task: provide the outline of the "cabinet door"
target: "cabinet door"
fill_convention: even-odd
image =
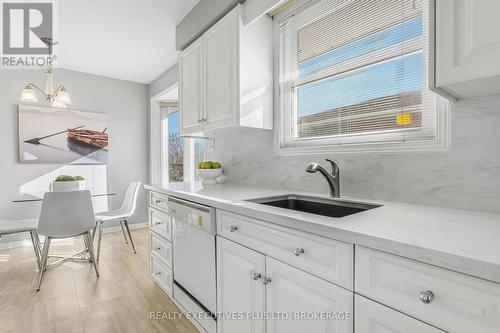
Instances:
[[[218,236],[217,237],[217,308],[219,313],[234,313],[242,314],[253,313],[261,315],[265,312],[265,286],[262,282],[262,279],[265,275],[265,256],[259,253]],[[234,318],[218,318],[218,332],[233,333],[233,332],[244,333],[260,333],[265,331],[265,322],[261,319],[246,319],[236,317]]]
[[[180,53],[179,60],[179,87],[180,109],[181,134],[199,132],[203,129],[200,121],[203,111],[203,40],[200,38]]]
[[[220,128],[222,127],[239,125],[238,106],[239,99],[238,68],[238,31],[239,7],[229,13],[204,34],[205,50],[205,58],[205,107],[206,129]]]
[[[443,333],[445,332],[440,330],[408,316],[375,302],[358,295],[355,295],[355,331],[362,333],[406,333],[410,332],[429,333]]]
[[[301,333],[305,332],[326,333],[349,333],[353,331],[352,315],[353,307],[353,293],[300,270],[270,258],[266,256],[266,276],[272,280],[267,284],[266,304],[268,313],[283,313],[288,315],[288,319],[268,319],[267,324],[267,333]]]
[[[500,21],[497,16],[500,11],[500,0],[436,0],[436,85],[447,89],[458,97],[468,97],[495,93],[500,92],[500,43]]]

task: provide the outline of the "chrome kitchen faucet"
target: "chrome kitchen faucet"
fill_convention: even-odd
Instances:
[[[322,166],[315,162],[311,162],[306,166],[306,172],[311,173],[316,173],[318,170],[326,179],[330,188],[330,196],[334,198],[340,198],[340,170],[337,164],[333,161],[329,159],[324,159],[331,164],[331,171],[329,172],[325,170]]]

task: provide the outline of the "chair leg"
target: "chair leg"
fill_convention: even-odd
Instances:
[[[99,261],[100,257],[100,253],[102,237],[103,229],[103,222],[101,221],[99,222],[98,231],[98,236],[97,253],[96,260]]]
[[[136,250],[131,236],[128,224],[128,222],[125,218],[123,221],[128,234],[128,236],[134,252],[134,254],[136,254]]]
[[[43,252],[41,260],[41,264],[39,272],[37,284],[37,289],[35,290],[39,291],[41,286],[43,275],[46,269],[46,265],[48,256],[51,239],[50,237],[46,237],[43,249]]]
[[[123,235],[125,240],[125,244],[128,244],[128,242],[127,238],[123,224],[123,222],[124,221],[120,220],[119,221]]]
[[[94,255],[94,251],[91,238],[92,238],[91,234],[92,233],[88,232],[83,235],[84,240],[87,245],[91,261],[93,264],[96,274],[97,277],[99,277],[99,274],[96,262]]]
[[[35,230],[31,230],[33,231],[30,231],[30,234],[33,245],[34,250],[39,270],[41,270],[41,257],[39,240],[37,232]]]

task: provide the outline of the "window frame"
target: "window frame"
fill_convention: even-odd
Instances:
[[[281,53],[285,43],[281,38],[280,28],[288,19],[293,19],[296,13],[319,2],[321,0],[302,0],[274,17],[274,43],[275,65],[274,75],[275,83],[275,118],[277,126],[275,133],[275,152],[280,155],[331,153],[381,153],[446,151],[450,149],[450,103],[436,94],[436,136],[433,140],[401,141],[401,134],[400,130],[368,134],[350,134],[332,137],[295,139],[293,134],[296,124],[296,98],[291,97],[293,88],[291,83],[305,80],[298,78],[281,83],[280,76],[286,66],[297,66],[296,53],[291,51],[283,57]],[[431,57],[432,38],[433,30],[429,24],[430,20],[428,4],[424,1],[424,22],[427,26],[428,33],[427,40],[427,57]],[[362,140],[368,136],[375,137],[386,142],[367,142]],[[315,80],[322,75],[315,73],[313,78],[308,76],[307,81]],[[414,42],[407,41],[408,46],[415,48]],[[428,73],[433,61],[427,61]],[[435,94],[427,87],[425,94]],[[284,72],[288,73],[293,72],[294,68],[289,68]],[[322,17],[331,13],[334,9],[321,16]],[[332,71],[329,69],[325,69],[320,72]],[[429,84],[430,77],[427,77],[427,85]],[[296,34],[292,34],[292,39],[296,38]],[[344,142],[340,143],[341,138]]]
[[[163,96],[172,90],[178,89],[178,82],[172,84],[165,89],[150,98],[150,120],[149,124],[150,128],[149,142],[150,150],[149,162],[150,166],[150,183],[155,184],[164,184],[169,182],[168,175],[168,165],[165,169],[166,162],[165,157],[166,154],[168,159],[168,152],[165,154],[164,147],[165,149],[164,125],[166,125],[162,118],[162,112],[159,104],[163,100]],[[184,171],[183,182],[191,182],[196,180],[194,161],[194,140],[191,138],[184,138]],[[204,141],[204,154],[206,159],[207,153],[207,143]]]

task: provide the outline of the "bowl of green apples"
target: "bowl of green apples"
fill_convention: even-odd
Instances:
[[[202,180],[202,184],[206,184],[207,185],[212,184],[216,184],[218,179],[222,174],[222,165],[220,162],[208,161],[202,161],[197,163],[197,172]]]

